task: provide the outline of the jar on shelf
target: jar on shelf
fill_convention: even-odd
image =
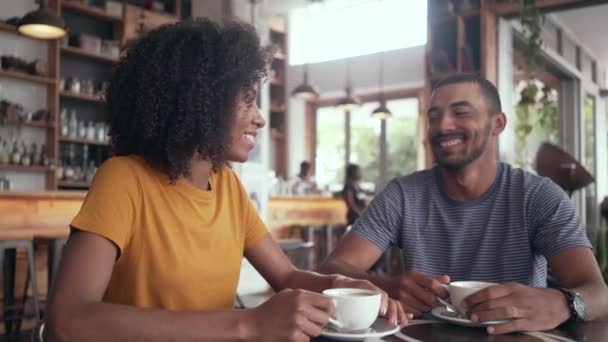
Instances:
[[[81,91],[81,81],[77,78],[71,78],[69,83],[70,85],[69,90],[74,93],[80,93]]]
[[[95,91],[94,83],[93,80],[84,80],[82,86],[82,92],[85,94],[89,95],[93,95]]]

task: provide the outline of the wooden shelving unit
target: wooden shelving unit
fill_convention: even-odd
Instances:
[[[38,83],[44,85],[51,85],[56,84],[57,80],[53,78],[47,77],[37,76],[21,72],[9,70],[0,70],[0,77],[7,78],[15,79],[29,82]]]
[[[63,0],[65,1],[61,1],[62,10],[66,10],[71,11],[97,19],[102,20],[114,22],[122,22],[124,18],[109,15],[102,9],[93,7],[74,1],[67,1]]]
[[[2,22],[0,22],[0,31],[12,33],[18,34],[18,31],[16,26],[12,25]]]
[[[104,142],[95,140],[84,139],[80,138],[64,137],[63,136],[59,137],[59,142],[74,143],[83,144],[101,146],[109,146],[108,142]]]
[[[62,181],[58,181],[58,187],[62,188],[87,189],[90,185],[90,183],[86,182],[71,181],[67,181],[61,180]]]
[[[91,95],[78,93],[75,93],[67,91],[61,91],[60,94],[61,97],[79,100],[83,101],[92,102],[98,104],[103,104],[105,103],[103,99],[99,96],[95,95]]]
[[[34,122],[10,122],[5,125],[26,126],[44,128],[49,157],[54,165],[61,166],[67,143],[81,145],[88,145],[94,149],[89,155],[96,162],[100,155],[104,158],[108,155],[108,143],[84,139],[77,139],[60,136],[60,113],[62,108],[82,110],[91,111],[81,117],[77,115],[78,120],[98,120],[100,115],[106,115],[104,110],[98,110],[105,102],[100,96],[69,92],[59,88],[59,79],[74,77],[83,80],[94,78],[95,72],[86,71],[81,75],[77,73],[83,65],[91,65],[91,69],[105,68],[109,71],[111,66],[119,62],[119,58],[115,58],[105,55],[88,51],[79,47],[62,45],[59,41],[36,41],[48,45],[47,56],[36,56],[47,61],[48,77],[42,77],[9,70],[0,70],[0,77],[34,83],[46,87],[47,109],[53,113],[53,121],[48,123]],[[107,14],[104,9],[85,5],[85,1],[63,0],[50,0],[49,4],[51,9],[65,18],[70,35],[82,33],[89,34],[98,34],[103,39],[115,40],[124,45],[128,39],[136,38],[142,33],[168,22],[179,21],[182,0],[167,1],[173,13],[154,13],[123,1],[123,11],[120,17]],[[58,180],[53,168],[41,167],[24,167],[12,165],[0,165],[0,170],[7,170],[13,172],[45,172],[46,190],[67,189],[86,189],[90,184],[82,182],[67,182]],[[15,26],[0,22],[0,31],[16,35],[28,40],[33,38],[20,35]],[[37,58],[33,56],[18,56],[31,60]],[[109,72],[96,73],[108,76]],[[95,79],[96,82],[104,79]]]
[[[11,121],[13,120],[2,123],[0,123],[0,127],[9,125],[14,126],[32,127],[39,128],[53,128],[54,126],[53,122],[39,121]]]
[[[61,46],[61,51],[64,53],[85,58],[88,58],[103,62],[112,63],[118,63],[120,59],[100,54],[93,53],[83,49],[71,46]]]
[[[8,164],[0,164],[0,170],[7,171],[31,172],[49,172],[53,170],[51,167],[43,166],[27,166]]]
[[[287,101],[286,96],[287,92],[285,88],[287,67],[285,62],[287,58],[287,27],[286,18],[279,16],[274,16],[270,18],[269,29],[270,41],[276,48],[271,65],[270,100],[271,104],[269,125],[270,123],[271,152],[274,156],[274,165],[270,166],[275,170],[277,176],[287,179],[287,145],[285,141],[287,133]]]

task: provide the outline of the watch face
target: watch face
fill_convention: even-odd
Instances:
[[[579,294],[573,295],[574,299],[574,303],[573,301],[574,308],[576,312],[577,317],[580,321],[585,319],[585,306],[583,301]]]

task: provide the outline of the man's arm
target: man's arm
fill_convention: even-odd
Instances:
[[[390,279],[387,275],[370,273],[367,272],[381,256],[383,252],[380,248],[366,240],[352,233],[347,233],[321,266],[320,271],[326,274],[339,274],[350,277],[360,279],[365,279],[372,282],[377,286],[388,292],[389,288],[388,284]]]
[[[390,297],[400,301],[405,311],[418,316],[430,311],[437,302],[436,295],[445,298],[448,294],[442,285],[451,281],[447,275],[434,278],[415,271],[406,272],[394,277],[383,274],[368,273],[367,270],[379,259],[383,252],[380,248],[363,238],[349,232],[341,241],[321,267],[321,273],[336,273],[355,278],[368,280],[388,293]]]
[[[289,288],[293,289],[297,288],[315,292],[321,292],[326,289],[331,288],[365,288],[378,291],[383,292],[382,304],[380,310],[380,314],[386,316],[391,321],[396,324],[398,322],[404,323],[408,321],[399,302],[390,299],[386,292],[379,286],[375,285],[364,278],[354,279],[335,274],[327,275],[296,269],[274,240],[268,235],[258,242],[252,247],[246,250],[245,254],[248,259],[260,273],[277,292]]]
[[[608,288],[604,282],[597,263],[591,249],[584,247],[576,247],[567,249],[557,253],[549,258],[549,265],[553,274],[557,279],[561,287],[571,289],[581,294],[585,305],[586,320],[592,321],[597,320],[608,319]]]

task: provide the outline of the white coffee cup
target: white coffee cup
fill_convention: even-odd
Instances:
[[[338,330],[346,332],[350,331],[363,330],[369,328],[376,320],[378,316],[381,303],[381,292],[364,289],[348,288],[335,288],[323,291],[323,294],[332,298],[335,306],[335,312],[329,321],[329,325]]]
[[[462,301],[469,296],[483,289],[491,286],[498,285],[497,283],[486,282],[476,281],[458,281],[456,282],[452,282],[445,286],[444,286],[448,291],[450,295],[450,301],[452,305],[461,315],[466,316],[466,310],[462,305]]]

